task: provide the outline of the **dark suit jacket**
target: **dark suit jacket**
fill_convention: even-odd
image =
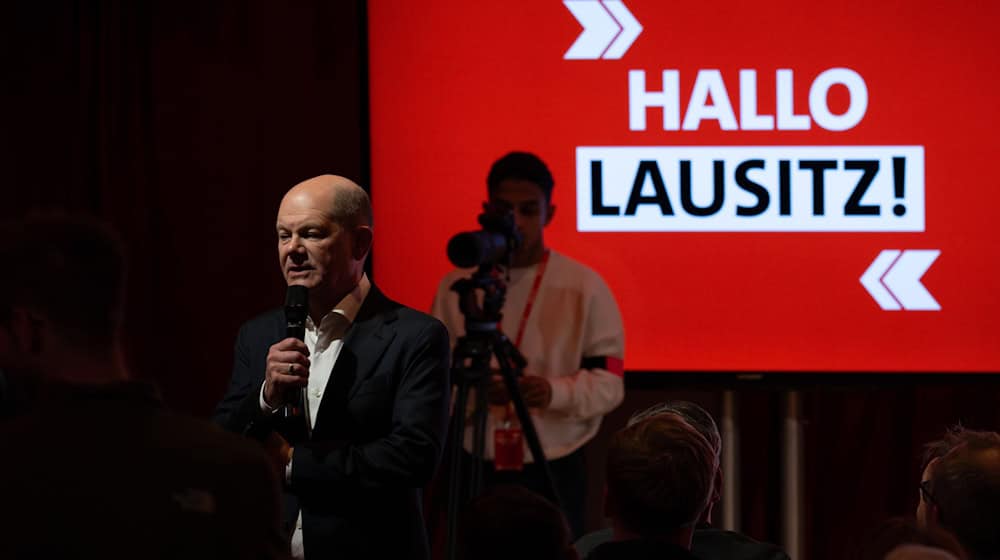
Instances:
[[[294,446],[290,485],[286,488],[286,521],[292,530],[300,507],[303,515],[303,539],[307,558],[342,557],[428,558],[429,553],[422,511],[421,489],[431,479],[440,458],[446,431],[450,386],[448,377],[449,341],[446,329],[438,320],[389,300],[373,285],[348,332],[325,391],[311,438],[307,440],[276,416],[263,413],[258,406],[269,347],[287,336],[283,310],[271,311],[243,325],[236,341],[232,382],[215,415],[216,421],[233,431],[261,439],[275,429]]]

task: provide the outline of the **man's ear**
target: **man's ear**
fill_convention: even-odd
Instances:
[[[556,206],[550,203],[547,208],[546,219],[544,226],[548,226],[551,222],[553,218],[556,211]]]
[[[934,503],[926,503],[926,521],[928,527],[940,527],[940,512],[937,505]]]
[[[362,260],[369,254],[373,241],[373,231],[370,226],[362,225],[354,229],[352,255],[355,260]]]

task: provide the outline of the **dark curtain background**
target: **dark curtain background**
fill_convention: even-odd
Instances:
[[[284,191],[299,180],[329,171],[368,182],[364,3],[358,0],[169,2],[88,1],[36,2],[20,0],[0,5],[0,218],[16,217],[34,208],[60,208],[93,213],[115,224],[126,240],[131,265],[127,334],[129,362],[136,375],[157,381],[171,407],[206,416],[222,393],[228,380],[233,338],[239,323],[281,302],[284,287],[276,265],[273,226],[277,204]],[[997,387],[984,378],[976,384],[936,383],[903,377],[888,385],[808,388],[802,391],[806,454],[806,518],[808,559],[848,558],[863,535],[886,516],[910,513],[915,506],[920,446],[957,420],[972,427],[996,429],[1000,421]],[[757,538],[780,541],[782,390],[765,385],[739,389],[743,529]],[[630,377],[626,403],[610,416],[588,455],[592,475],[592,525],[600,524],[601,453],[610,431],[621,426],[632,411],[666,398],[691,398],[718,414],[720,388],[691,386],[665,374],[652,383]]]
[[[95,213],[116,225],[126,240],[130,262],[130,286],[127,330],[130,363],[137,374],[157,380],[173,407],[207,415],[227,383],[234,332],[241,322],[283,301],[284,287],[277,267],[274,222],[278,202],[285,190],[298,181],[325,172],[337,172],[363,181],[366,177],[362,67],[362,7],[360,2],[240,2],[132,2],[128,1],[16,2],[0,6],[0,66],[3,70],[0,143],[3,179],[2,215],[9,217],[33,208],[59,207]]]

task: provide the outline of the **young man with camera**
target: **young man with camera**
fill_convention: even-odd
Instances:
[[[543,233],[557,209],[550,200],[554,181],[546,165],[535,154],[513,151],[495,162],[488,175],[488,212],[512,212],[521,241],[510,257],[509,278],[500,329],[527,359],[527,365],[518,380],[519,390],[530,411],[563,506],[575,534],[582,535],[584,527],[586,472],[583,447],[597,432],[603,417],[622,402],[624,391],[623,374],[624,334],[620,312],[613,296],[603,279],[594,270],[546,246]],[[545,478],[522,441],[518,443],[517,419],[503,380],[495,371],[488,392],[489,404],[483,461],[484,484],[488,487],[501,483],[518,483],[546,496]],[[456,293],[450,290],[455,281],[470,275],[471,269],[457,269],[443,277],[434,300],[432,314],[442,320],[450,332],[452,347],[465,332],[465,322]],[[464,448],[471,453],[473,427],[470,421],[465,432]]]

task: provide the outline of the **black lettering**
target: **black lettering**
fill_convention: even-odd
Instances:
[[[779,160],[779,215],[784,216],[791,216],[791,199],[790,162],[787,160]]]
[[[845,170],[859,170],[863,171],[852,193],[845,204],[844,211],[846,216],[873,215],[880,215],[880,205],[862,205],[861,201],[879,170],[879,160],[846,160],[844,166]]]
[[[836,160],[804,160],[799,162],[799,169],[808,169],[813,171],[813,216],[822,216],[825,214],[824,203],[824,171],[837,168],[837,164]]]
[[[603,216],[612,215],[616,216],[620,214],[620,207],[616,206],[606,206],[603,202],[603,188],[602,161],[598,160],[591,160],[591,167],[592,215],[597,216]]]
[[[735,178],[737,185],[756,197],[758,202],[753,207],[738,206],[736,212],[738,216],[756,216],[765,212],[769,205],[770,199],[769,194],[763,186],[749,179],[748,172],[751,169],[764,169],[765,165],[764,160],[760,159],[743,161],[736,167]]]
[[[665,216],[674,214],[661,174],[656,161],[645,160],[640,162],[625,211],[625,215],[635,215],[638,204],[657,204],[660,208],[661,214]],[[655,194],[648,196],[641,192],[647,176],[651,179]]]
[[[894,194],[897,199],[903,199],[905,190],[905,157],[895,156],[893,159]],[[894,215],[901,217],[906,214],[906,207],[903,203],[894,204],[893,211]]]
[[[685,212],[693,216],[705,217],[717,213],[722,207],[724,200],[724,161],[714,160],[714,178],[713,201],[706,207],[700,207],[694,204],[692,195],[691,162],[683,159],[680,163],[680,191],[682,207]]]

